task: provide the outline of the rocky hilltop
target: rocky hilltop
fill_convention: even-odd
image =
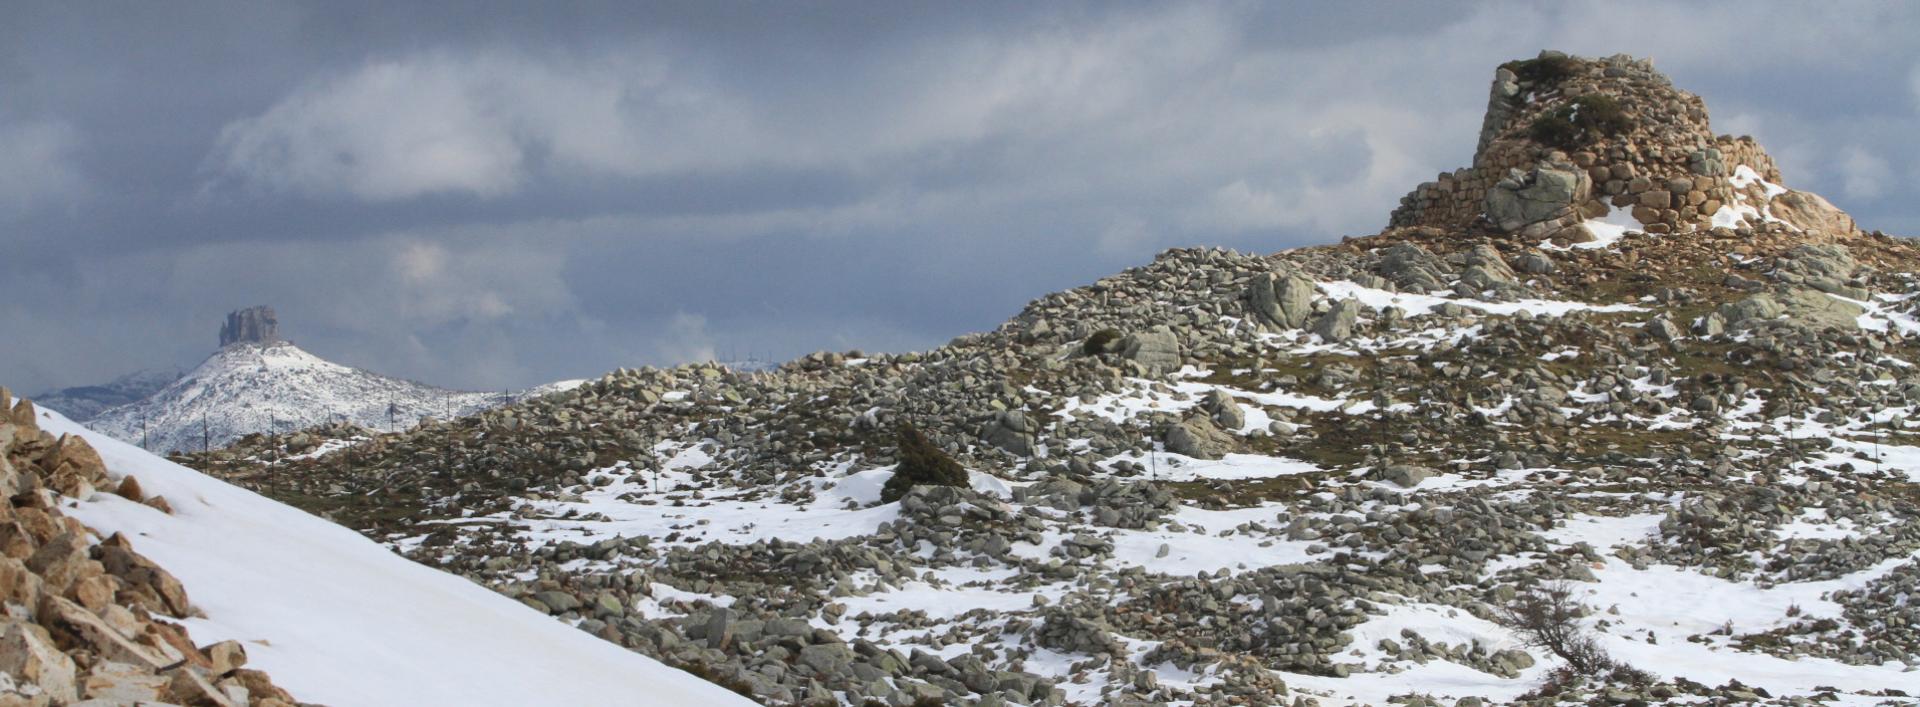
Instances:
[[[708,365],[616,371],[573,390],[392,434],[342,436],[317,454],[293,455],[290,436],[260,436],[190,462],[340,521],[411,557],[461,574],[590,633],[776,704],[1068,704],[1905,703],[1920,665],[1920,447],[1916,251],[1911,242],[1864,230],[1819,197],[1795,191],[1754,140],[1711,135],[1705,106],[1638,59],[1544,55],[1499,67],[1474,164],[1414,190],[1380,234],[1268,255],[1182,248],[1096,283],[1039,298],[1002,326],[922,353],[818,353],[761,373]]]
[[[221,329],[219,340],[222,348],[238,343],[257,344],[271,344],[279,341],[277,316],[271,307],[263,306],[256,306],[231,312]]]
[[[563,382],[522,391],[484,392],[454,391],[332,363],[280,338],[277,319],[270,307],[254,307],[230,313],[220,331],[221,348],[194,369],[135,402],[106,409],[86,419],[89,427],[157,452],[197,450],[226,445],[246,435],[301,430],[323,424],[393,431],[409,427],[426,418],[466,415],[517,400],[563,390],[575,383]]]

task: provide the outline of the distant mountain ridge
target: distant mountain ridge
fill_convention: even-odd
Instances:
[[[457,417],[534,396],[570,389],[576,382],[562,382],[520,391],[478,392],[453,391],[329,362],[277,337],[270,324],[255,330],[266,333],[242,337],[232,336],[236,321],[273,321],[270,308],[257,307],[233,313],[222,330],[223,346],[192,371],[173,379],[142,398],[99,411],[87,420],[88,427],[158,453],[219,448],[248,433],[287,432],[333,422],[350,422],[370,429],[389,431],[410,428],[424,418]],[[47,407],[64,411],[59,400],[50,400]]]
[[[58,410],[71,419],[82,422],[86,422],[105,410],[144,399],[182,377],[184,372],[176,369],[147,369],[124,375],[103,384],[69,387],[51,391],[34,397],[41,406]]]

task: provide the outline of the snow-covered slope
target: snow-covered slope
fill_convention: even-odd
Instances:
[[[98,450],[113,475],[133,474],[148,493],[166,496],[175,512],[170,515],[104,492],[65,510],[103,535],[118,532],[137,539],[142,552],[181,579],[205,617],[186,621],[194,636],[204,641],[232,639],[245,643],[251,663],[306,702],[359,707],[434,705],[707,705],[753,704],[731,692],[565,625],[469,581],[409,562],[351,531],[266,498],[210,478],[83,427],[50,411],[40,421],[48,432],[82,435]]]
[[[424,417],[460,416],[516,400],[567,389],[578,382],[562,382],[520,392],[457,392],[390,377],[326,361],[286,341],[267,344],[234,344],[218,350],[196,369],[142,400],[103,411],[87,424],[94,429],[156,452],[199,450],[206,442],[217,448],[243,435],[256,432],[287,432],[335,421],[348,421],[376,430],[410,427]]]

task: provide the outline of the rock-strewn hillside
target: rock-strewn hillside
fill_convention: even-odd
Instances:
[[[1908,419],[1920,406],[1914,245],[1858,227],[1819,198],[1792,190],[1753,140],[1712,136],[1704,105],[1637,60],[1544,56],[1500,68],[1475,166],[1416,190],[1382,234],[1262,257],[1213,249],[1169,250],[1150,264],[1035,301],[1003,326],[920,354],[817,354],[751,375],[713,366],[617,371],[569,392],[389,435],[344,430],[320,453],[292,454],[282,436],[194,458],[193,463],[340,520],[411,557],[456,571],[593,634],[779,703],[1200,704],[1740,703],[1898,703],[1915,690],[1920,643],[1913,591],[1920,568],[1920,437]],[[1581,673],[1561,653],[1527,641],[1509,610],[1564,587],[1567,625],[1624,670]],[[967,487],[919,486],[883,504],[901,424],[914,425],[970,471]]]

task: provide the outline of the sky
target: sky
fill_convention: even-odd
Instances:
[[[455,388],[496,389],[711,358],[789,358],[818,350],[911,351],[998,325],[1032,299],[1144,263],[1167,247],[1207,245],[1264,253],[1377,232],[1406,191],[1470,160],[1494,66],[1550,47],[1589,56],[1647,55],[1680,86],[1706,98],[1717,132],[1755,135],[1777,160],[1789,186],[1824,194],[1869,228],[1920,236],[1920,3],[1185,3],[1061,2],[525,3],[462,2],[0,3],[0,383],[25,392],[96,383],[142,368],[192,367],[212,350],[225,312],[258,303],[276,307],[284,336],[332,361]]]

